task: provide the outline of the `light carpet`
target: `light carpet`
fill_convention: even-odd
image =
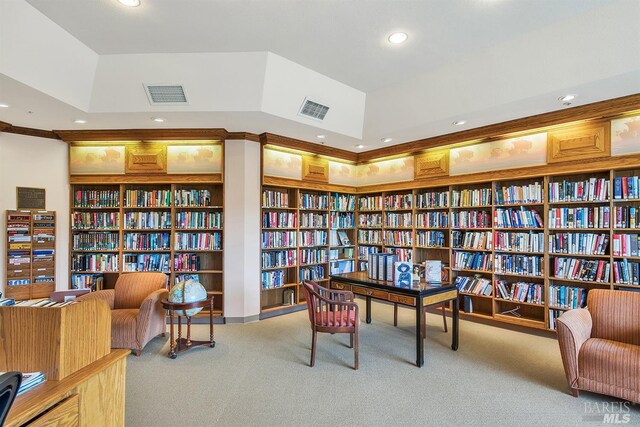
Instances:
[[[595,411],[595,403],[620,402],[614,398],[582,392],[579,399],[569,394],[556,339],[461,320],[459,351],[450,350],[451,335],[443,332],[441,315],[429,314],[425,350],[425,367],[415,367],[414,311],[400,309],[398,328],[393,326],[392,305],[372,303],[372,324],[362,323],[360,333],[360,369],[353,370],[353,350],[348,347],[348,334],[319,334],[315,368],[309,368],[311,334],[306,310],[245,325],[215,325],[216,348],[200,347],[181,354],[174,360],[167,358],[168,338],[157,337],[149,343],[141,356],[128,358],[126,393],[126,426],[230,426],[383,425],[387,426],[418,425],[458,426],[462,425],[591,426],[601,425],[603,417]],[[208,325],[194,325],[193,339],[208,339]],[[640,409],[637,405],[630,408],[630,425],[640,425]]]

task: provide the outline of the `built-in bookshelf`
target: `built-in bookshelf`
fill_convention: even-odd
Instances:
[[[223,316],[223,244],[222,239],[224,210],[222,184],[206,183],[183,183],[161,184],[72,184],[71,204],[70,287],[74,289],[88,289],[112,288],[120,274],[149,271],[162,272],[168,275],[170,286],[189,278],[196,278],[214,298],[214,316]],[[201,316],[209,316],[206,310]]]
[[[327,286],[329,279],[329,274],[356,271],[358,258],[356,228],[356,196],[352,194],[323,191],[264,186],[262,193],[261,251],[262,257],[260,286],[261,296],[261,311],[264,315],[305,304],[302,282],[310,279]]]
[[[632,169],[607,170],[584,174],[558,175],[413,189],[413,219],[411,227],[405,227],[405,206],[390,202],[386,195],[394,196],[409,193],[399,191],[362,194],[358,196],[357,232],[360,255],[367,246],[384,252],[399,240],[385,231],[412,231],[413,241],[405,248],[412,251],[411,261],[418,264],[426,260],[441,260],[445,278],[457,285],[460,291],[460,306],[464,314],[470,317],[488,318],[538,329],[555,330],[555,318],[568,309],[585,306],[587,292],[592,289],[617,289],[640,290],[640,168]]]
[[[6,214],[7,245],[6,260],[6,297],[18,299],[44,298],[49,296],[55,289],[55,251],[56,229],[56,213],[52,211],[8,210]]]

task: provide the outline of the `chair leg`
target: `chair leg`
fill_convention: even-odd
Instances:
[[[353,348],[354,346],[354,335],[352,332],[350,335],[350,348]]]
[[[135,349],[135,355],[139,357],[141,355],[142,351],[141,349]]]
[[[394,326],[397,326],[398,316],[398,304],[396,303],[394,303]]]
[[[579,389],[575,388],[572,388],[571,391],[572,395],[577,398],[578,396],[579,398]]]
[[[355,354],[355,370],[358,370],[359,364],[359,359],[358,354],[359,356],[359,350],[358,333],[357,328],[354,334],[353,334],[355,342],[354,350]]]
[[[162,332],[161,335],[161,337],[166,337],[166,332]]]
[[[313,329],[312,336],[312,343],[311,354],[310,367],[313,367],[315,363],[316,342],[317,340],[317,332],[314,330]]]
[[[442,314],[444,326],[444,329],[445,333],[448,332],[447,321],[446,317],[445,304],[443,304],[442,307]]]

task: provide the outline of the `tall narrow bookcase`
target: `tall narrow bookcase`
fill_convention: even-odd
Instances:
[[[55,289],[55,259],[56,215],[54,211],[45,211],[11,210],[6,212],[7,243],[6,282],[6,297],[18,299],[44,298],[49,296]]]
[[[214,316],[223,316],[223,244],[222,240],[223,218],[223,184],[185,183],[161,184],[137,184],[73,185],[71,199],[71,287],[81,289],[113,288],[119,275],[139,271],[158,271],[166,273],[169,278],[169,286],[193,276],[205,287],[210,295],[214,295]],[[209,316],[207,311],[201,316]]]

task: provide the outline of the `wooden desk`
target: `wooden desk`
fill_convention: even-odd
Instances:
[[[130,354],[130,350],[120,349],[111,351],[108,355],[82,368],[61,380],[49,380],[17,397],[8,415],[5,426],[10,427],[25,425],[73,425],[92,427],[97,426],[124,426],[126,357]]]
[[[422,335],[422,316],[424,316],[424,307],[437,304],[453,301],[453,314],[452,343],[451,347],[454,351],[458,349],[459,310],[457,302],[458,291],[455,285],[431,286],[423,282],[411,288],[402,288],[394,286],[393,282],[375,280],[367,278],[367,271],[330,275],[330,287],[339,290],[351,290],[354,294],[366,297],[366,323],[371,323],[371,298],[399,304],[414,308],[416,312],[416,365],[421,368],[424,363],[424,343]]]

